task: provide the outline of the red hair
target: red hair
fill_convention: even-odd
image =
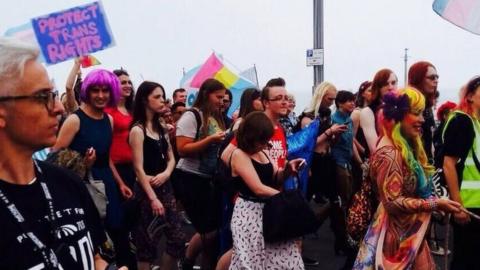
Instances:
[[[437,119],[441,121],[443,121],[445,120],[444,117],[445,112],[450,111],[457,107],[457,104],[453,102],[449,101],[448,101],[444,103],[437,109]]]
[[[460,102],[458,106],[458,109],[473,117],[473,109],[471,105],[471,101],[469,101],[468,97],[474,94],[476,90],[480,87],[480,76],[476,76],[467,83],[467,85],[462,88],[460,93]]]
[[[423,82],[428,70],[428,67],[432,67],[432,68],[436,69],[434,65],[429,62],[425,61],[415,62],[409,69],[408,74],[408,84],[414,87],[423,92],[422,86]]]
[[[381,103],[380,89],[384,86],[387,85],[390,75],[395,73],[391,70],[386,68],[380,70],[376,73],[372,82],[372,93],[373,99],[372,104],[375,106],[379,106]]]
[[[436,70],[435,66],[429,62],[425,61],[415,62],[409,69],[408,74],[408,83],[409,85],[414,87],[424,94],[427,100],[427,107],[428,107],[432,106],[433,102],[432,101],[432,95],[434,95],[436,91],[436,89],[433,94],[432,94],[428,96],[424,93],[423,84],[426,75],[428,71],[428,68],[431,67],[435,69]]]

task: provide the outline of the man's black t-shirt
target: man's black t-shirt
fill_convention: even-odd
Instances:
[[[47,246],[55,250],[61,269],[77,269],[86,270],[94,269],[94,254],[98,253],[98,248],[106,239],[97,210],[84,184],[79,178],[67,171],[46,163],[38,162],[43,173],[37,174],[37,179],[32,185],[16,185],[0,180],[0,188],[9,200],[13,202],[25,219],[28,228]],[[45,269],[41,253],[34,250],[35,246],[30,239],[26,236],[3,203],[0,206],[0,269]],[[59,240],[54,241],[50,228],[51,224],[48,220],[49,212],[46,198],[40,183],[39,179],[43,180],[47,185],[51,195],[56,218],[59,230],[58,235]]]
[[[444,133],[443,156],[448,156],[460,158],[461,162],[457,163],[456,167],[459,184],[461,184],[462,176],[465,160],[473,144],[473,141],[475,137],[475,133],[472,121],[468,116],[461,113],[457,113],[454,117],[448,124]],[[440,163],[443,164],[443,158]]]

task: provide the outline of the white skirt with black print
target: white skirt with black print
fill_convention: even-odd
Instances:
[[[263,233],[263,211],[264,204],[245,200],[239,197],[235,203],[231,223],[231,227],[233,239],[233,254],[229,270],[240,270],[283,269],[287,270],[298,269],[304,269],[304,265],[298,248],[295,244],[293,240],[272,244],[264,242]]]

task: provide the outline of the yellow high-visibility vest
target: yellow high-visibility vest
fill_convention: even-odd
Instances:
[[[472,145],[465,160],[464,168],[462,174],[462,183],[460,189],[460,194],[465,208],[480,208],[480,172],[475,163],[474,159],[473,154],[478,155],[480,154],[480,123],[478,119],[474,119],[467,114],[458,110],[451,113],[448,118],[444,128],[443,133],[444,133],[450,121],[454,118],[457,113],[463,114],[469,117],[472,122],[474,128],[475,134],[474,140]]]

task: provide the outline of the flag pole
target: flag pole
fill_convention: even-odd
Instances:
[[[254,68],[255,73],[256,81],[257,88],[259,88],[259,84],[258,75],[255,63],[253,66]]]
[[[409,57],[408,54],[408,48],[403,49],[405,50],[404,57],[404,87],[407,87],[408,83],[407,77],[407,73],[408,57]]]

